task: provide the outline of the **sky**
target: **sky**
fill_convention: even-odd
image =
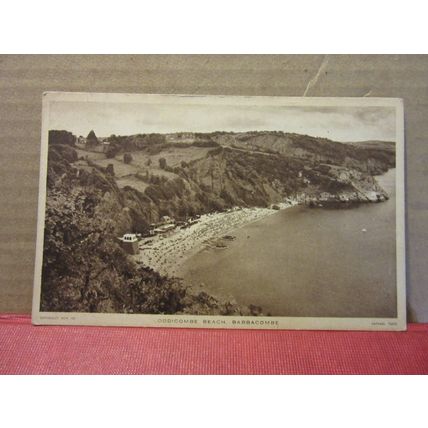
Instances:
[[[49,129],[64,129],[76,135],[86,136],[93,129],[98,137],[106,137],[112,134],[121,135],[129,135],[142,133],[199,132],[226,131],[242,132],[247,131],[284,131],[328,138],[337,141],[348,142],[374,140],[395,141],[395,109],[391,107],[335,107],[311,106],[227,105],[180,103],[162,104],[140,103],[53,101],[50,105]]]

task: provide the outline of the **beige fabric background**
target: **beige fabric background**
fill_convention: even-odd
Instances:
[[[426,283],[428,275],[427,250],[428,224],[428,189],[425,185],[428,169],[428,56],[321,56],[317,55],[279,56],[242,56],[238,55],[200,56],[103,56],[19,55],[15,56],[0,56],[0,203],[0,312],[30,313],[31,309],[32,287],[35,249],[41,118],[41,96],[44,91],[77,91],[108,92],[302,96],[350,96],[399,97],[404,99],[407,154],[408,307],[410,321],[428,322],[428,290]]]

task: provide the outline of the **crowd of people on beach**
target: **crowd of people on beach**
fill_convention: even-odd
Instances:
[[[137,262],[153,269],[163,275],[174,276],[179,276],[181,266],[185,260],[205,247],[212,248],[211,244],[213,239],[219,239],[238,228],[263,218],[278,211],[272,208],[255,208],[244,208],[232,209],[225,212],[221,212],[202,215],[197,222],[186,228],[176,228],[164,234],[160,234],[143,240],[140,244],[140,250],[137,256]],[[282,209],[295,205],[292,203],[283,203],[278,205]]]

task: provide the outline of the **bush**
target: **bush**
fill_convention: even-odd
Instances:
[[[147,150],[149,155],[154,155],[159,154],[162,150],[162,146],[160,145],[150,145],[152,146],[148,146]]]
[[[131,154],[127,152],[128,153],[124,153],[123,158],[124,163],[129,164],[132,162],[133,158]]]
[[[74,145],[76,141],[76,137],[70,132],[63,130],[50,130],[48,136],[48,141],[49,145],[56,144]]]
[[[195,147],[220,147],[220,145],[218,143],[211,139],[207,139],[209,140],[197,141],[195,141],[192,145]]]
[[[57,144],[50,147],[49,148],[49,159],[50,161],[54,161],[54,160],[58,161],[62,158],[66,160],[66,161],[70,163],[74,162],[78,160],[78,156],[76,151],[72,148],[69,146],[61,144]]]
[[[117,145],[111,144],[106,153],[106,157],[110,159],[113,158],[119,153],[120,149]]]
[[[165,158],[160,158],[159,161],[159,165],[161,169],[166,169],[167,165],[167,162]]]
[[[112,164],[108,164],[106,168],[106,173],[112,176],[116,175],[115,174],[114,169],[114,165]]]

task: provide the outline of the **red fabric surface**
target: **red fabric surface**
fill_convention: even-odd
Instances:
[[[146,328],[47,326],[32,326],[28,315],[0,315],[0,374],[7,374],[428,374],[428,324],[409,324],[407,332],[294,331],[259,330],[217,330]]]

